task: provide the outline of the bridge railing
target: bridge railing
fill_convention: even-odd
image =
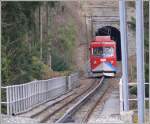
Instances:
[[[119,87],[120,89],[119,88],[120,94],[120,113],[123,112],[123,90],[122,79],[121,77],[119,84],[120,85]]]
[[[5,89],[6,97],[6,101],[3,101],[2,104],[7,106],[7,114],[9,115],[21,113],[29,110],[45,102],[53,99],[57,97],[78,86],[79,84],[79,77],[78,73],[76,73],[68,76],[66,76],[58,77],[46,80],[37,80],[27,83],[18,85],[14,85],[3,87],[2,88],[4,91]]]
[[[79,86],[80,85],[79,80],[78,76],[79,78],[79,73],[75,73],[73,74],[72,74],[68,76],[68,81],[67,79],[68,83],[68,89],[71,90]]]
[[[123,104],[123,87],[122,89],[123,85],[122,78],[121,78],[119,83],[120,87],[120,113],[124,111]],[[129,90],[129,96],[128,101],[129,99],[129,104],[131,104],[131,102],[134,102],[134,106],[136,107],[133,108],[129,106],[129,110],[136,112],[137,110],[137,96],[134,96],[134,98],[131,97],[131,94]],[[146,112],[148,112],[148,110],[146,106],[146,102],[148,105],[149,98],[145,96],[144,99],[145,105],[145,114],[149,114],[147,113]],[[137,86],[137,83],[133,82],[131,82],[127,85],[130,87],[135,86],[133,87]],[[150,84],[147,82],[144,83],[145,87],[147,86],[145,85],[149,86]],[[146,122],[147,120],[149,119],[145,117]],[[150,111],[149,112],[150,114]]]

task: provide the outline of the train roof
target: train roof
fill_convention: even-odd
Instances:
[[[111,38],[110,36],[96,36],[92,42],[114,42]]]

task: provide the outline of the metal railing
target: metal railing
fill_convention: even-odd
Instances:
[[[78,73],[74,73],[76,74],[72,74],[69,76],[69,81],[67,81],[67,76],[64,76],[50,79],[46,80],[37,80],[24,84],[7,86],[5,87],[1,87],[6,93],[6,101],[2,101],[2,104],[7,106],[7,114],[9,115],[21,113],[32,109],[33,108],[45,102],[53,99],[61,95],[62,95],[73,88],[79,84]],[[71,86],[71,89],[68,89],[68,85]]]
[[[124,111],[123,110],[123,91],[122,86],[123,88],[122,82],[122,78],[121,78],[119,83],[120,87],[120,112]],[[137,83],[133,82],[131,82],[127,85],[130,86],[137,86]],[[127,100],[132,101],[137,101],[137,98],[130,98]],[[150,99],[150,98],[148,98],[144,97],[144,100],[147,101]],[[150,85],[150,84],[146,82],[146,83],[143,84],[145,85]]]
[[[123,108],[124,110],[123,105],[123,93],[122,89],[123,91],[122,79],[121,77],[119,84],[119,86],[120,90],[119,88],[120,94],[120,113],[123,112]]]
[[[76,78],[79,77],[79,73],[75,73],[68,76],[68,89],[71,90],[79,86],[80,84],[78,79]]]
[[[120,112],[121,114],[124,110],[123,96],[123,91],[121,90],[123,90],[122,86],[123,88],[122,79],[121,77],[119,84],[120,86]],[[128,99],[129,103],[133,101],[133,102],[137,102],[138,99],[136,98],[130,98]],[[137,83],[133,82],[131,82],[127,85],[130,86],[137,86]],[[150,95],[148,99],[148,97],[144,97],[144,104],[147,100],[147,103],[150,99]],[[144,85],[147,86],[145,85],[150,85],[149,83],[145,82]],[[131,109],[129,110],[136,111],[137,111],[137,107],[136,109],[134,108],[135,109]],[[145,107],[145,112],[146,110],[146,105]],[[147,117],[145,121],[149,120],[147,119]],[[131,95],[130,93],[129,95]],[[149,112],[150,114],[150,111]]]

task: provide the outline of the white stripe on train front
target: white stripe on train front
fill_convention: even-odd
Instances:
[[[114,67],[109,63],[108,62],[104,62],[100,64],[95,68],[91,70],[94,72],[99,71],[116,71]]]

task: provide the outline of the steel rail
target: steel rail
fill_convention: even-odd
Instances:
[[[73,95],[74,95],[74,92],[72,92],[72,93],[66,96],[62,99],[60,100],[55,100],[57,101],[47,106],[42,110],[37,112],[38,113],[34,113],[32,116],[31,114],[31,118],[33,118],[40,114],[44,111],[46,111],[46,110],[54,105],[55,105],[60,102],[64,100]]]
[[[75,104],[69,109],[68,109],[64,115],[59,119],[55,122],[58,123],[66,123],[68,121],[69,117],[70,117],[85,103],[93,94],[94,96],[94,94],[97,90],[97,89],[101,87],[102,83],[103,83],[104,77],[102,77],[98,85],[85,96]]]
[[[70,100],[63,105],[62,105],[58,108],[47,115],[42,119],[40,120],[38,120],[42,123],[46,122],[49,118],[55,114],[66,106],[78,98],[83,95],[90,90],[94,88],[92,87],[95,85],[91,84],[90,86],[84,89],[84,91],[83,91],[79,94],[70,99]],[[31,117],[35,118],[37,118],[35,117],[41,114],[45,111],[45,109],[41,111],[36,113],[37,114],[33,114],[35,115]],[[55,103],[53,105],[58,104],[60,103],[58,102],[61,102],[67,99],[67,96],[66,98]],[[48,105],[50,106],[46,107],[46,109],[48,109],[52,107],[52,105]]]
[[[98,99],[94,104],[92,107],[91,109],[90,107],[90,109],[83,120],[83,123],[88,123],[88,121],[94,111],[99,103],[100,103],[103,97],[105,96],[106,92],[108,92],[108,90],[110,87],[109,86],[103,89],[104,90],[102,94],[100,95]]]

